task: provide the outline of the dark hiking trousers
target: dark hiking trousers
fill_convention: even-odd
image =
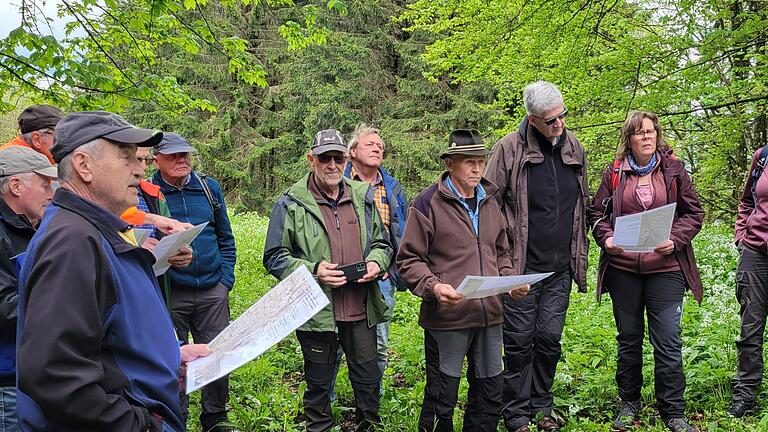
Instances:
[[[741,244],[739,248],[740,256],[736,276],[736,296],[740,306],[740,315],[741,321],[740,336],[736,343],[738,354],[737,372],[732,381],[733,389],[733,399],[750,401],[754,400],[756,390],[761,382],[764,367],[763,354],[763,340],[766,323],[766,314],[768,310],[768,255]]]
[[[571,279],[569,271],[561,271],[538,283],[532,285],[528,295],[516,301],[509,296],[504,296],[504,352],[505,356],[503,408],[502,412],[508,430],[514,430],[529,423],[531,419],[539,413],[551,416],[553,397],[551,390],[553,384],[557,364],[561,356],[561,347],[560,343],[571,291]],[[537,273],[527,268],[526,274]]]
[[[445,331],[425,330],[425,354],[427,378],[418,429],[421,432],[453,432],[453,412],[458,400],[458,393],[464,358],[468,360],[467,379],[469,385],[466,410],[464,415],[463,430],[467,432],[496,432],[500,416],[502,389],[503,385],[501,352],[502,348],[502,333],[501,324],[482,328]]]
[[[184,289],[172,286],[171,291],[171,315],[179,340],[187,341],[190,332],[195,343],[208,343],[212,340],[225,328],[229,325],[229,289],[219,282],[216,286],[206,289]],[[203,387],[201,391],[201,410],[200,421],[205,426],[213,426],[216,422],[226,420],[226,407],[229,396],[229,377],[225,376]],[[182,382],[180,397],[180,402],[183,419],[185,425],[188,415],[188,407],[189,399],[185,391],[186,384]]]
[[[296,334],[303,353],[305,379],[307,387],[304,393],[304,412],[306,419],[306,431],[311,432],[328,431],[334,426],[329,394],[336,363],[337,352],[340,344],[346,354],[350,380],[354,393],[357,425],[355,431],[366,431],[373,430],[373,426],[380,423],[379,410],[379,385],[381,374],[377,361],[377,336],[376,327],[368,327],[366,319],[354,322],[337,322],[338,332],[314,332],[297,330]]]
[[[612,301],[614,316],[618,332],[617,337],[618,356],[616,378],[620,398],[624,401],[633,402],[641,399],[641,391],[643,383],[642,366],[643,360],[642,355],[644,335],[644,315],[647,314],[650,343],[653,347],[655,388],[658,409],[662,418],[682,417],[685,411],[684,392],[686,384],[682,364],[681,322],[683,297],[686,289],[685,278],[681,271],[659,273],[641,274],[628,272],[609,267],[606,272],[606,285]]]

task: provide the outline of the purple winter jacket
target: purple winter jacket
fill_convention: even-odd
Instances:
[[[703,296],[703,289],[691,242],[701,228],[704,217],[704,213],[695,190],[682,161],[672,157],[672,150],[660,152],[661,158],[661,167],[667,192],[667,204],[677,202],[676,213],[670,235],[675,247],[674,254],[686,279],[686,284],[700,304]],[[599,302],[602,292],[605,288],[604,281],[605,272],[608,266],[608,257],[604,249],[605,241],[612,236],[615,218],[622,215],[621,202],[626,182],[620,181],[615,191],[611,191],[611,179],[613,168],[609,165],[605,171],[601,183],[596,192],[588,210],[588,214],[594,239],[601,248],[596,294]],[[606,213],[606,206],[610,200],[612,211]]]

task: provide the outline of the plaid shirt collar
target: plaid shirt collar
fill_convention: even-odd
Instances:
[[[376,173],[376,178],[374,182],[370,183],[374,186],[378,186],[383,184],[383,176],[382,176],[380,171],[378,169]],[[354,179],[355,180],[362,181],[354,165],[351,165],[350,174],[350,178]]]

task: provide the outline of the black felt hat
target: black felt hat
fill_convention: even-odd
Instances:
[[[441,159],[454,155],[479,156],[486,156],[492,152],[486,149],[482,138],[477,130],[473,129],[456,129],[450,133],[448,140],[448,149],[444,153],[440,155]]]

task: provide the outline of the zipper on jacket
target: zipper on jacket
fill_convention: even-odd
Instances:
[[[316,223],[318,222],[318,216],[304,203],[300,201],[300,200],[290,193],[285,194],[290,197],[296,204],[304,208],[308,214],[309,214],[314,218]],[[333,321],[333,329],[334,333],[338,334],[338,328],[335,317],[335,311],[332,299],[333,294],[331,290],[331,297],[329,306],[331,310],[331,317]]]
[[[340,230],[340,220],[337,212],[337,208],[336,206],[332,206],[334,214],[335,221],[337,230]]]
[[[555,165],[554,158],[554,147],[553,151],[550,157],[550,163],[552,170],[554,180],[555,192],[556,197],[559,197],[559,182]],[[555,214],[555,229],[559,228],[559,211],[560,203],[559,199],[556,199]],[[555,251],[555,262],[559,261],[558,259],[560,254],[559,251]]]
[[[480,266],[480,270],[481,276],[484,276],[483,253],[482,254],[481,242],[479,234],[480,230],[480,207],[483,202],[478,202],[477,209],[477,214],[478,226],[477,233],[475,233],[476,237],[479,256]],[[483,311],[484,327],[488,327],[488,320],[486,308],[483,297],[480,300],[482,311]]]

